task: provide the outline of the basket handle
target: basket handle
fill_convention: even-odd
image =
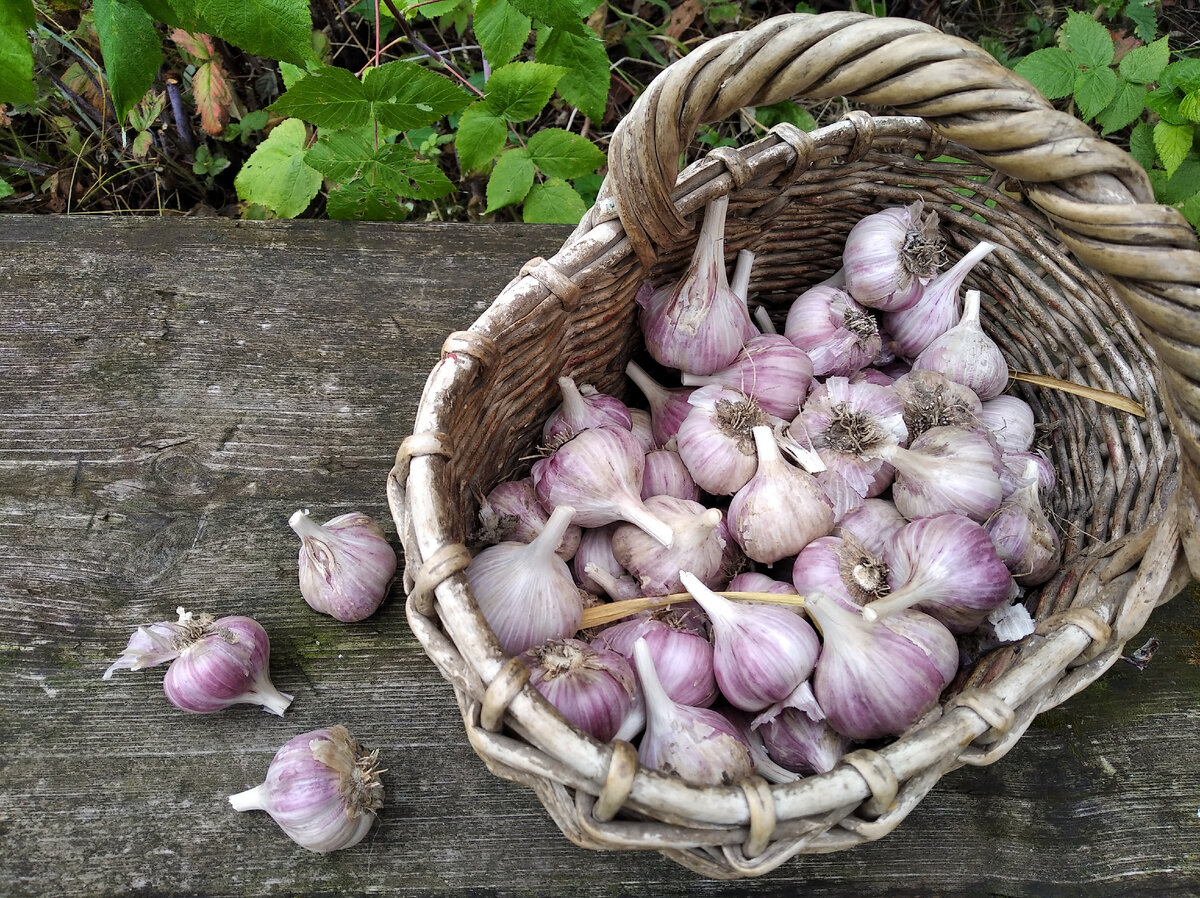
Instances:
[[[1158,381],[1186,458],[1194,495],[1200,495],[1200,387],[1191,374],[1200,370],[1200,259],[1195,231],[1176,209],[1154,203],[1148,177],[1137,161],[1073,116],[1056,110],[1033,86],[976,45],[916,21],[854,13],[788,14],[768,19],[748,31],[724,35],[706,43],[659,73],[612,135],[603,196],[611,197],[631,246],[647,269],[654,262],[657,247],[677,245],[694,231],[673,200],[679,157],[701,124],[722,120],[743,106],[769,104],[795,97],[818,99],[841,97],[922,117],[938,135],[973,149],[982,163],[1023,182],[1027,197],[1055,223],[1064,242],[1084,263],[1105,274],[1132,311],[1164,366]]]

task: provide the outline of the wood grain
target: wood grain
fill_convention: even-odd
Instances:
[[[299,507],[323,519],[355,508],[374,515],[391,535],[384,481],[444,336],[469,324],[529,257],[552,254],[570,230],[554,226],[374,225],[0,216],[0,725],[0,894],[13,895],[565,894],[696,895],[775,894],[803,889],[806,895],[1183,895],[1200,893],[1200,777],[1194,759],[1200,729],[1199,598],[1189,592],[1156,613],[1147,632],[1163,644],[1145,672],[1121,663],[1090,689],[1040,719],[1009,756],[990,768],[961,770],[947,777],[895,834],[851,852],[795,859],[759,881],[708,882],[655,854],[585,852],[564,839],[530,791],[490,775],[466,742],[452,694],[407,628],[399,592],[368,622],[344,625],[311,612],[297,594],[295,538],[285,521]],[[385,758],[387,798],[378,827],[357,848],[321,857],[291,844],[264,814],[235,814],[225,797],[260,781],[276,747],[301,732],[340,721]],[[99,679],[138,624],[174,617],[178,605],[215,614],[250,613],[272,634],[274,682],[297,697],[283,719],[246,706],[204,717],[179,713],[161,695],[161,668]]]

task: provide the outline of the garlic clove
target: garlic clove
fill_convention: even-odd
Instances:
[[[374,613],[386,598],[397,570],[396,553],[378,524],[366,514],[353,512],[338,516],[321,525],[312,520],[308,510],[294,512],[288,523],[301,539],[298,563],[300,592],[311,608],[345,622],[359,622]]]
[[[295,736],[277,751],[268,768],[266,779],[260,785],[229,797],[230,804],[236,811],[265,810],[292,840],[308,850],[323,853],[351,847],[363,839],[373,823],[384,797],[378,751],[368,752],[342,726],[336,725]]]

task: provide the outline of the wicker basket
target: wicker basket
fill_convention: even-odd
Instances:
[[[1156,605],[1174,596],[1200,568],[1196,507],[1200,446],[1200,259],[1195,234],[1177,211],[1155,204],[1138,163],[1071,116],[1055,111],[1034,89],[978,47],[915,21],[835,13],[779,17],[701,46],[658,76],[611,139],[609,175],[597,202],[553,259],[530,261],[469,330],[449,335],[389,481],[389,500],[404,547],[408,621],[428,654],[455,688],[469,740],[493,773],[531,786],[569,839],[595,849],[653,849],[710,878],[762,875],[796,854],[834,851],[884,836],[907,815],[942,775],[964,764],[987,765],[1005,755],[1037,714],[1064,701],[1111,666]],[[1146,419],[1054,389],[1012,384],[1051,432],[1059,483],[1051,504],[1064,538],[1066,564],[1059,576],[1026,599],[1038,631],[1018,645],[993,652],[962,673],[936,710],[882,749],[854,751],[831,773],[773,786],[757,777],[729,787],[699,787],[639,766],[632,745],[599,743],[572,727],[529,685],[523,666],[502,654],[462,576],[480,496],[501,480],[524,473],[543,420],[558,401],[556,378],[563,375],[624,395],[624,365],[640,348],[633,297],[644,278],[662,281],[687,267],[704,203],[728,193],[727,259],[744,247],[757,252],[751,295],[779,317],[799,291],[833,273],[848,229],[865,213],[920,197],[939,213],[953,258],[984,238],[1000,246],[967,280],[985,294],[984,324],[1015,368],[1126,395],[1145,407]],[[902,115],[872,116],[860,111],[810,134],[782,125],[748,147],[717,149],[679,174],[676,161],[698,127],[752,105],[840,96]]]

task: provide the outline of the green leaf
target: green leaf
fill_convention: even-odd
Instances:
[[[1113,69],[1105,67],[1088,69],[1079,72],[1076,77],[1074,93],[1080,116],[1085,120],[1091,120],[1109,105],[1116,97],[1118,85],[1118,75]]]
[[[1157,30],[1157,23],[1156,10],[1159,0],[1130,0],[1125,7],[1124,12],[1125,16],[1135,24],[1135,34],[1141,41],[1148,42],[1153,40]]]
[[[1174,205],[1185,201],[1200,192],[1200,159],[1194,153],[1188,155],[1165,183],[1161,185],[1157,192],[1161,202]]]
[[[1200,231],[1200,194],[1195,194],[1183,203],[1181,209],[1182,213],[1192,226]]]
[[[1132,49],[1122,58],[1118,68],[1120,75],[1128,81],[1147,84],[1158,80],[1169,62],[1168,38],[1165,36],[1152,43]]]
[[[1039,91],[1049,99],[1059,99],[1069,96],[1073,92],[1077,68],[1069,53],[1061,48],[1053,47],[1035,51],[1017,62],[1014,71],[1031,82]]]
[[[1112,63],[1115,55],[1114,41],[1108,29],[1089,14],[1069,11],[1067,19],[1060,31],[1059,43],[1061,47],[1071,53],[1077,64],[1090,68],[1107,67]]]
[[[208,24],[210,33],[249,53],[292,63],[301,66],[314,59],[311,34],[313,26],[309,0],[195,0],[195,11]]]
[[[452,81],[413,63],[397,61],[367,70],[363,83],[363,95],[372,105],[373,112],[381,124],[399,131],[425,126],[461,109],[470,102],[470,96]]]
[[[304,162],[306,131],[303,122],[295,118],[288,118],[277,125],[245,162],[235,178],[235,187],[241,201],[266,206],[283,218],[294,218],[302,213],[321,189],[322,175]]]
[[[195,4],[186,0],[136,0],[154,20],[165,24],[171,28],[179,28],[190,33],[207,33],[210,29],[208,25],[200,20],[194,8]]]
[[[467,107],[459,121],[455,141],[460,168],[464,173],[483,168],[503,149],[507,138],[507,127],[505,122],[494,114],[483,102],[477,102]]]
[[[128,112],[145,94],[152,85],[162,63],[161,37],[156,30],[153,19],[133,0],[95,0],[93,6],[96,28],[106,72],[118,119],[123,123]]]
[[[306,69],[286,62],[280,62],[279,67],[282,80],[285,90],[289,90],[298,82],[305,77],[308,73]]]
[[[396,4],[397,8],[407,13],[410,9],[421,14],[428,19],[432,19],[452,11],[459,6],[462,0],[435,0],[431,2],[427,0],[402,0]],[[382,4],[381,11],[384,15],[390,16],[390,11]]]
[[[611,81],[610,61],[604,45],[590,30],[580,34],[559,29],[541,28],[539,32],[535,55],[538,62],[565,67],[567,71],[557,85],[557,90],[564,100],[577,108],[596,123],[603,119]]]
[[[404,202],[394,193],[384,188],[371,185],[361,180],[338,186],[330,190],[327,200],[326,211],[330,218],[336,220],[379,221],[403,221],[407,219],[411,206]]]
[[[269,121],[269,115],[266,110],[255,110],[245,114],[241,120],[240,124],[242,133],[246,133],[265,128]]]
[[[33,103],[35,99],[33,80],[33,65],[31,44],[27,31],[35,26],[35,13],[31,0],[16,0],[0,5],[0,103]]]
[[[453,191],[454,186],[434,163],[418,159],[407,145],[383,143],[377,147],[366,135],[348,131],[336,131],[323,135],[305,155],[305,162],[331,180],[343,185],[360,179],[369,185],[382,187],[399,196],[423,199],[436,199]]]
[[[1200,90],[1195,90],[1188,93],[1181,99],[1178,109],[1180,115],[1184,118],[1192,122],[1200,123]]]
[[[493,170],[486,189],[487,208],[484,213],[490,213],[506,206],[521,202],[529,192],[534,182],[535,171],[533,162],[526,149],[509,149],[501,155]]]
[[[1194,136],[1194,129],[1189,125],[1177,125],[1164,121],[1160,121],[1154,125],[1154,144],[1166,172],[1170,176],[1174,174],[1192,147]]]
[[[1154,143],[1153,126],[1147,122],[1140,122],[1134,128],[1130,136],[1130,153],[1148,172],[1153,168],[1157,153]]]
[[[816,130],[816,122],[811,113],[791,100],[785,100],[778,103],[756,107],[754,114],[755,119],[763,126],[769,128],[780,123],[787,122],[805,131]]]
[[[14,194],[16,190],[7,181],[0,177],[0,200]]]
[[[474,13],[474,31],[487,61],[493,69],[508,63],[520,52],[530,35],[532,25],[529,17],[512,7],[508,0],[479,0]]]
[[[548,128],[535,133],[527,142],[528,151],[538,169],[553,178],[565,179],[579,177],[596,171],[606,160],[605,154],[590,141],[579,135],[557,128]]]
[[[1136,121],[1145,109],[1145,99],[1148,93],[1145,85],[1121,80],[1118,85],[1116,93],[1109,105],[1096,116],[1096,123],[1101,126],[1103,134],[1108,134],[1126,127]]]
[[[486,104],[493,114],[510,122],[524,121],[540,113],[548,101],[557,83],[566,72],[566,68],[534,62],[513,62],[494,70],[485,87]]]
[[[585,201],[567,182],[557,179],[552,179],[543,184],[537,184],[532,187],[526,197],[522,210],[523,221],[527,223],[550,223],[577,224],[587,209]]]
[[[1173,88],[1160,86],[1146,96],[1146,106],[1161,118],[1169,123],[1179,125],[1185,124],[1186,120],[1181,116],[1179,109],[1181,98]]]
[[[297,82],[269,107],[268,111],[281,116],[298,118],[323,128],[347,128],[365,125],[370,121],[370,106],[364,94],[362,82],[351,72],[339,67],[326,66],[308,74]]]
[[[582,18],[589,13],[583,11],[584,4],[570,0],[508,0],[513,7],[538,22],[578,34],[583,34],[586,29]]]
[[[1165,68],[1159,81],[1159,89],[1178,89],[1182,92],[1186,93],[1200,88],[1200,57],[1186,57],[1170,64]]]

